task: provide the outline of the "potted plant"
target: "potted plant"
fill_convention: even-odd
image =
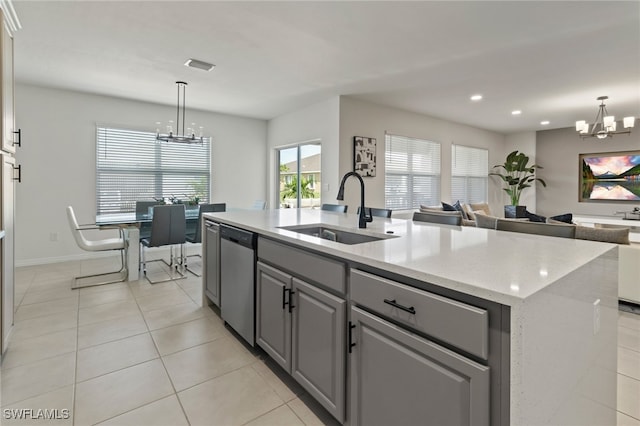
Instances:
[[[526,206],[520,206],[519,203],[521,194],[524,189],[532,186],[533,182],[538,181],[546,188],[545,180],[535,177],[535,170],[543,168],[535,164],[529,166],[529,157],[523,153],[519,153],[517,150],[508,154],[503,164],[493,166],[494,172],[489,173],[489,175],[498,176],[502,179],[505,185],[503,189],[510,197],[511,205],[505,205],[505,217],[514,218],[526,217]]]

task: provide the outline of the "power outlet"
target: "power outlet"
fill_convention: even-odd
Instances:
[[[600,299],[597,299],[593,304],[593,334],[595,335],[599,332],[600,328],[601,313],[600,306]]]
[[[57,242],[58,240],[58,233],[54,232],[51,232],[49,236],[49,240],[52,242]]]

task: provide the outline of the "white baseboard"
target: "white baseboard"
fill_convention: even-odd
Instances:
[[[120,256],[114,250],[109,252],[88,252],[56,257],[37,258],[27,259],[16,259],[15,263],[15,267],[33,266],[74,261],[78,261],[102,258]],[[185,254],[193,254],[201,252],[201,244],[185,244]],[[146,249],[151,253],[154,253],[162,251],[168,251],[168,248],[164,247],[155,247]]]

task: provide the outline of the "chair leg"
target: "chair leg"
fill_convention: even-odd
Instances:
[[[182,272],[179,267],[181,264],[181,260],[179,263],[176,255],[174,255],[174,246],[170,246],[170,258],[168,263],[165,259],[159,259],[148,261],[151,262],[155,262],[157,261],[162,262],[169,267],[170,271],[174,269],[178,277],[170,277],[166,279],[152,281],[146,273],[146,261],[143,263],[144,267],[144,274],[150,284],[154,284],[159,283],[187,278],[187,275]]]
[[[78,276],[74,278],[71,287],[72,290],[82,288],[117,283],[126,281],[128,277],[128,270],[127,257],[128,247],[125,246],[125,248],[120,250],[120,256],[121,264],[120,269],[116,271]],[[110,275],[116,275],[116,279],[110,279],[103,281],[83,283],[79,282],[80,280],[104,276],[108,276]]]

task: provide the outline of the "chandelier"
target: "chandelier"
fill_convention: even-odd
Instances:
[[[156,136],[156,141],[183,143],[192,144],[196,143],[203,144],[203,126],[198,127],[197,137],[195,123],[191,123],[191,127],[188,127],[185,133],[185,119],[186,109],[185,105],[186,93],[186,87],[188,83],[181,81],[177,81],[177,108],[175,126],[174,130],[174,121],[169,121],[166,127],[166,134],[161,134],[160,129],[161,123],[157,121]]]
[[[623,126],[625,130],[616,131],[617,124],[614,116],[609,116],[604,101],[608,99],[608,96],[601,96],[596,99],[602,101],[590,132],[590,126],[585,120],[576,121],[576,130],[583,139],[589,137],[596,137],[599,139],[604,139],[619,134],[631,134],[631,129],[635,123],[635,117],[623,117]]]

